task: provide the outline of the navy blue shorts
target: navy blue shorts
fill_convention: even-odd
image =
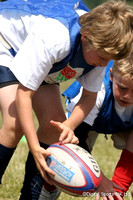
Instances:
[[[0,88],[13,84],[18,84],[19,82],[17,79],[8,67],[2,66],[0,64]],[[12,48],[10,49],[9,50],[9,51],[12,55],[13,56],[15,57],[16,53],[14,49]]]
[[[0,64],[0,88],[10,85],[14,84],[18,84],[19,82],[15,76],[12,72],[8,67],[2,66]],[[12,47],[10,50],[9,48],[10,53],[15,57],[16,53]],[[47,84],[44,80],[41,85],[43,85],[48,84],[48,82]]]
[[[5,67],[0,65],[0,88],[10,85],[15,84],[19,84],[19,81],[17,79],[8,67]],[[43,85],[48,84],[48,82],[47,84],[44,80],[41,85]]]
[[[19,82],[9,68],[2,66],[0,66],[0,88],[13,84],[18,84]]]

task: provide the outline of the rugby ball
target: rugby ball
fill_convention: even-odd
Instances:
[[[49,177],[52,183],[58,188],[62,191],[68,194],[75,196],[85,196],[89,194],[90,193],[91,194],[96,191],[100,184],[101,180],[101,171],[97,163],[90,153],[89,154],[86,150],[75,144],[65,144],[55,143],[46,148],[51,152],[51,156],[47,157],[47,163],[50,168],[55,172],[55,175],[48,174]]]

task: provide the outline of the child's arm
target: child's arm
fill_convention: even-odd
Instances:
[[[95,92],[90,92],[84,89],[83,90],[82,95],[79,101],[72,112],[69,118],[62,123],[57,122],[53,121],[51,123],[59,129],[62,130],[62,133],[59,139],[62,143],[67,143],[66,135],[69,135],[69,133],[73,134],[72,133],[78,125],[82,124],[81,123],[89,113],[92,109],[94,106],[96,101],[97,93]]]
[[[35,128],[34,123],[32,112],[32,98],[34,94],[34,91],[30,90],[25,87],[21,85],[20,84],[16,97],[16,103],[18,114],[22,128],[27,140],[29,147],[30,150],[33,154],[37,167],[39,170],[42,176],[42,177],[46,179],[46,181],[50,183],[45,174],[44,170],[54,175],[55,173],[49,168],[48,167],[45,161],[45,158],[50,155],[50,153],[42,148],[40,146],[36,132]]]

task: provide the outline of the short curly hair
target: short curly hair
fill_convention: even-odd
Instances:
[[[130,55],[123,59],[122,59],[115,61],[114,62],[113,68],[112,69],[112,73],[114,74],[118,74],[116,75],[120,76],[126,80],[128,80],[133,81],[133,53],[130,54]]]
[[[129,53],[131,51],[133,39],[133,12],[130,6],[125,3],[125,2],[121,1],[115,2],[117,1],[110,1],[100,5],[93,9],[89,12],[85,14],[80,17],[79,22],[81,26],[81,31],[80,29],[81,34],[86,36],[86,37],[91,43],[95,49],[101,49],[111,55],[113,59],[117,60],[126,57]]]

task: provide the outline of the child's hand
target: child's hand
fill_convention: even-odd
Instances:
[[[61,134],[59,138],[59,141],[64,144],[67,143],[71,143],[78,144],[79,142],[78,138],[77,138],[72,130],[67,126],[62,123],[51,120],[50,122],[53,126],[57,127],[58,130],[61,131]]]
[[[123,199],[120,195],[120,194],[116,192],[114,188],[121,189],[122,191],[122,188],[107,178],[102,174],[102,180],[100,186],[96,192],[96,200],[98,200],[102,197],[103,200],[115,200],[115,199],[119,200],[123,200]]]
[[[45,159],[47,159],[45,158],[51,155],[51,153],[49,151],[44,149],[45,148],[39,147],[38,149],[34,149],[34,153],[32,150],[32,153],[34,157],[37,167],[40,172],[41,176],[50,184],[52,184],[49,180],[46,174],[46,172],[51,174],[54,175],[56,174],[48,167],[48,166]]]

